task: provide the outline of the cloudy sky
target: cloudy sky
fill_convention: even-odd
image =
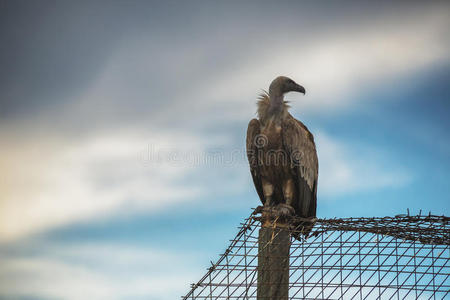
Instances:
[[[190,283],[197,281],[209,265],[224,250],[239,224],[259,202],[250,177],[244,151],[244,140],[248,121],[255,116],[256,97],[277,75],[287,75],[306,87],[307,96],[288,94],[287,99],[292,101],[291,113],[303,121],[316,137],[319,159],[318,217],[381,216],[421,212],[450,215],[450,171],[450,4],[443,2],[342,2],[318,4],[312,1],[222,1],[170,1],[155,3],[148,1],[10,1],[0,0],[0,299],[174,299],[186,293]]]

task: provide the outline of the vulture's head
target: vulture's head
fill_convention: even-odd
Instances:
[[[291,79],[287,77],[283,76],[278,76],[280,77],[275,78],[270,85],[269,90],[269,95],[276,96],[281,96],[286,93],[289,92],[294,91],[299,92],[305,94],[305,90],[304,87],[298,84]]]

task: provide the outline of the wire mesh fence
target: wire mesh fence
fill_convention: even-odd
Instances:
[[[394,217],[368,218],[317,219],[307,239],[298,240],[291,237],[289,261],[289,299],[450,299],[450,226],[448,217],[430,215],[422,216],[399,215]],[[263,295],[257,295],[258,279],[258,255],[266,245],[258,245],[258,233],[260,226],[259,218],[255,210],[239,227],[239,231],[226,250],[197,283],[193,284],[183,299],[264,299]],[[295,236],[295,229],[289,228],[291,236]],[[269,246],[273,247],[276,239],[272,238]]]

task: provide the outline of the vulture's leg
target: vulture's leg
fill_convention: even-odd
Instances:
[[[293,209],[294,194],[295,188],[294,181],[291,179],[287,179],[283,184],[283,195],[285,200],[285,204],[289,206]]]
[[[274,186],[269,182],[266,179],[262,178],[262,185],[265,201],[264,206],[272,206],[273,204],[273,200]]]
[[[287,179],[283,184],[283,194],[285,201],[286,204],[292,206],[293,206],[294,192],[295,187],[294,183],[292,179]]]

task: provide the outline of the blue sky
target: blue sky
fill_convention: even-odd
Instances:
[[[255,116],[257,95],[278,75],[287,75],[307,88],[306,96],[287,94],[292,114],[304,122],[315,135],[319,159],[318,217],[381,216],[420,212],[449,215],[450,141],[448,113],[450,109],[450,6],[444,2],[376,3],[348,2],[329,4],[300,1],[227,3],[197,2],[181,3],[125,2],[50,2],[0,1],[0,167],[0,299],[172,299],[184,294],[226,247],[238,224],[260,203],[250,178],[244,150],[245,131],[249,120]]]

